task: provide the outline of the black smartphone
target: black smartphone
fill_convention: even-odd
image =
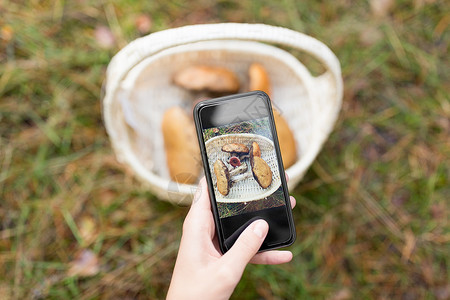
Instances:
[[[241,233],[250,223],[258,219],[265,219],[269,225],[269,232],[259,251],[279,248],[291,245],[296,237],[289,196],[272,110],[271,101],[266,93],[259,91],[249,93],[238,94],[199,102],[194,109],[194,118],[213,212],[220,249],[224,253],[230,249]]]

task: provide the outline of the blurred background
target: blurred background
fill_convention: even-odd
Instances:
[[[298,237],[291,249],[294,254],[293,262],[280,266],[249,265],[233,296],[237,299],[450,299],[449,263],[450,243],[449,209],[450,179],[449,23],[450,15],[448,2],[435,0],[307,1],[284,0],[154,1],[62,1],[4,1],[0,4],[0,299],[161,299],[165,297],[178,249],[182,223],[188,209],[160,201],[137,180],[131,171],[116,161],[102,122],[100,94],[106,67],[114,54],[132,40],[156,31],[189,24],[227,22],[263,23],[287,27],[315,37],[329,46],[341,61],[345,90],[342,110],[334,131],[300,185],[290,192],[298,199],[294,214]],[[297,57],[314,71],[316,64],[296,52]]]

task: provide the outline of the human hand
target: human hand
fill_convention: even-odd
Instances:
[[[269,227],[266,221],[261,219],[253,222],[244,230],[230,250],[223,255],[219,249],[217,238],[215,234],[215,226],[205,177],[200,183],[188,214],[183,225],[183,231],[176,263],[168,293],[167,299],[228,299],[231,295],[242,276],[244,269],[248,263],[263,264],[280,264],[288,262],[292,259],[292,252],[276,250],[257,253],[267,235]],[[295,200],[291,195],[290,199],[292,208],[296,204]]]

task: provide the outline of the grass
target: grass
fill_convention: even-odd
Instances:
[[[0,226],[0,299],[86,299],[163,298],[168,287],[181,233],[181,223],[188,209],[161,202],[136,180],[131,171],[116,162],[102,123],[100,97],[106,67],[111,57],[128,42],[140,36],[134,22],[141,13],[152,18],[151,32],[181,25],[227,21],[268,23],[298,30],[324,41],[340,58],[345,85],[344,105],[334,131],[302,182],[293,192],[299,205],[294,211],[298,235],[292,263],[281,266],[249,266],[234,294],[234,299],[373,299],[446,299],[450,298],[449,263],[450,243],[449,211],[450,179],[450,120],[448,43],[449,39],[449,10],[444,1],[396,1],[383,16],[375,16],[368,1],[236,1],[232,0],[187,2],[181,1],[4,1],[0,2]],[[99,272],[93,276],[70,276],[71,262],[87,249],[98,258]],[[97,26],[109,27],[116,38],[110,47],[100,47],[94,33]],[[321,71],[320,64],[303,54],[295,53],[315,74]]]
[[[228,126],[224,126],[213,128],[208,128],[203,130],[203,134],[205,142],[214,137],[227,134],[250,133],[261,135],[272,140],[272,136],[270,130],[268,119],[262,119],[254,121],[247,121]]]

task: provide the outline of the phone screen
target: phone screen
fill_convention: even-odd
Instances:
[[[213,209],[218,222],[219,238],[222,238],[222,246],[227,250],[232,246],[242,231],[253,221],[261,218],[266,220],[269,224],[269,232],[261,248],[263,250],[290,244],[294,238],[294,231],[288,193],[272,116],[270,102],[267,95],[260,93],[248,93],[205,102],[198,110],[197,126],[200,127],[205,168],[213,204]]]

